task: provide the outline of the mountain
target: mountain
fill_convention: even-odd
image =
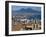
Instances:
[[[12,11],[12,14],[15,15],[21,13],[22,14],[27,13],[31,13],[36,14],[34,13],[41,14],[41,11],[37,11],[31,8],[25,8],[27,9],[23,8],[22,9],[14,11]]]

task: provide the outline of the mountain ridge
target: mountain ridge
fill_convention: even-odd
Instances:
[[[25,8],[27,9],[22,8],[22,9],[15,11],[12,10],[12,13],[13,15],[18,14],[30,13],[33,14],[41,14],[41,11],[37,11],[30,8]]]

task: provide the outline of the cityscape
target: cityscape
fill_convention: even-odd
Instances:
[[[22,7],[19,7],[19,6],[16,7],[16,6],[12,6],[13,9],[12,9],[12,31],[25,31],[26,30],[28,31],[28,30],[40,30],[41,29],[41,11],[40,10],[41,8],[40,7],[27,7],[27,6],[22,6]],[[39,10],[37,10],[38,8]],[[33,9],[33,8],[35,8]],[[34,10],[34,9],[36,9]]]

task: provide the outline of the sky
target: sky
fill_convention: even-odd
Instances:
[[[26,9],[26,8],[30,8],[34,10],[40,11],[41,9],[41,7],[37,7],[31,6],[17,6],[13,5],[12,8],[13,11],[15,11],[19,10],[23,8]]]

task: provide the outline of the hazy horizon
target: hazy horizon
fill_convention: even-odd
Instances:
[[[37,7],[29,6],[14,6],[13,4],[12,9],[12,15],[21,14],[29,14],[27,13],[32,14],[41,14],[41,7]]]

